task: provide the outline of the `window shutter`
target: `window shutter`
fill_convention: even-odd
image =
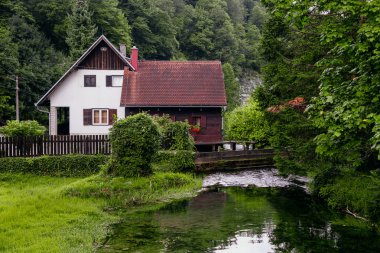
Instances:
[[[114,118],[113,116],[114,114],[117,118],[117,109],[109,109],[109,125],[112,125],[114,122]]]
[[[201,127],[203,128],[207,128],[207,120],[206,116],[201,116]]]
[[[112,87],[112,76],[106,76],[106,87]]]
[[[92,109],[83,109],[83,125],[92,125]]]

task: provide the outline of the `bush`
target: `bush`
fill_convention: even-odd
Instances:
[[[241,107],[236,108],[231,112],[226,114],[226,138],[230,140],[234,140],[239,142],[252,141],[256,141],[256,146],[261,147],[265,147],[268,143],[268,136],[270,132],[270,125],[265,117],[265,113],[261,110],[257,101],[250,99],[247,104]]]
[[[353,172],[341,172],[341,175],[337,176],[332,180],[327,181],[328,184],[320,185],[320,187],[314,190],[327,201],[328,205],[334,208],[346,211],[348,210],[366,218],[374,222],[380,222],[380,180],[379,175],[364,174],[351,171]]]
[[[195,153],[191,151],[181,150],[177,151],[159,151],[154,158],[153,167],[155,171],[174,172],[181,172],[190,171],[194,170],[195,166]]]
[[[19,121],[14,120],[10,121],[7,121],[6,125],[0,128],[0,134],[2,134],[9,137],[21,137],[28,136],[26,137],[35,136],[40,136],[44,134],[46,130],[46,128],[38,123],[37,121]]]
[[[161,136],[161,148],[165,150],[191,150],[191,151],[195,150],[194,141],[193,137],[189,134],[190,126],[187,122],[179,122],[181,121],[174,122],[170,119],[168,115],[164,115],[160,117],[158,116],[154,116],[153,119],[158,126]]]
[[[85,177],[99,172],[99,166],[106,163],[108,156],[104,155],[90,155],[70,154],[72,155],[52,156],[45,156],[30,158],[0,158],[0,172],[23,173],[29,173],[37,175],[55,176],[78,177]]]
[[[112,149],[112,153],[110,161],[106,166],[107,173],[117,176],[132,177],[134,176],[147,175],[151,173],[151,168],[150,164],[160,145],[160,134],[157,126],[149,115],[145,113],[140,113],[115,122],[110,132],[110,140]]]

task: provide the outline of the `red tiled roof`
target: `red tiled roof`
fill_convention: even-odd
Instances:
[[[139,72],[132,72],[127,69],[124,72],[124,78],[121,99],[121,106],[226,106],[226,99],[222,68],[220,61],[139,61]]]

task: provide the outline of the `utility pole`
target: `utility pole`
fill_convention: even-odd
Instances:
[[[19,78],[20,77],[16,76],[16,94],[15,98],[16,102],[16,120],[19,121]]]

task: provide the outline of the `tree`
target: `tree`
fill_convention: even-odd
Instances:
[[[123,12],[118,6],[119,2],[118,0],[90,0],[89,5],[89,9],[93,12],[92,19],[93,23],[98,27],[98,33],[100,32],[106,36],[110,41],[116,45],[121,43],[125,44],[128,49],[132,46],[131,29],[127,18]]]
[[[10,120],[13,116],[14,108],[14,103],[12,104],[11,96],[15,95],[14,94],[14,82],[18,67],[19,63],[17,58],[18,56],[17,45],[12,42],[10,31],[6,28],[0,26],[0,34],[3,34],[0,37],[0,43],[2,46],[2,50],[0,50],[0,125],[5,124],[6,120]]]
[[[224,80],[227,99],[227,111],[231,111],[237,107],[240,103],[240,87],[235,75],[234,72],[232,65],[229,63],[225,63],[223,66]]]
[[[268,121],[266,120],[265,113],[261,111],[258,103],[251,98],[246,105],[237,108],[227,115],[226,120],[226,127],[227,125],[226,135],[227,139],[241,142],[250,141],[255,141],[258,146],[266,146],[268,142],[269,132],[270,134],[270,129]]]
[[[243,5],[243,1],[239,0],[227,0],[227,10],[229,15],[234,22],[235,23],[240,23],[240,24],[244,22],[245,14],[245,10]]]
[[[37,111],[34,104],[51,86],[54,81],[58,80],[59,77],[67,67],[67,63],[66,59],[62,53],[54,49],[50,43],[42,33],[38,31],[37,27],[29,23],[24,19],[18,16],[13,16],[9,21],[10,25],[10,29],[12,36],[12,41],[17,47],[17,53],[19,65],[15,72],[19,76],[20,98],[20,119],[36,119],[47,122],[47,115]],[[14,92],[12,92],[10,101],[14,104]],[[12,81],[12,87],[14,87],[14,81]],[[17,65],[12,67],[14,70]]]
[[[268,15],[265,9],[260,2],[256,2],[253,8],[252,9],[251,14],[249,18],[249,22],[253,24],[261,30],[259,31],[262,31],[264,27],[264,25],[268,18]]]
[[[181,46],[182,50],[185,51],[189,58],[194,59],[219,59],[224,62],[228,61],[232,63],[235,56],[234,52],[237,48],[237,41],[234,32],[234,26],[227,12],[227,6],[225,2],[221,0],[211,0],[213,1],[199,0],[197,3],[193,13],[191,13],[192,17],[191,19],[187,19],[183,28],[185,33],[183,37],[184,42]]]
[[[72,4],[72,8],[71,12],[68,16],[68,24],[66,32],[67,34],[66,42],[69,48],[70,55],[73,61],[83,54],[84,50],[88,48],[90,44],[94,41],[94,37],[98,28],[96,27],[91,19],[92,14],[89,10],[89,5],[88,0],[75,0]]]
[[[380,200],[379,196],[380,189],[378,169],[380,164],[379,159],[379,125],[380,111],[378,104],[380,97],[380,30],[377,23],[380,18],[380,1],[302,1],[295,4],[290,1],[277,1],[267,0],[263,2],[270,8],[271,17],[264,31],[265,43],[263,47],[264,54],[269,63],[264,72],[265,79],[264,86],[255,93],[255,97],[260,101],[263,108],[271,104],[279,103],[284,98],[297,94],[304,93],[309,104],[304,119],[288,114],[282,121],[280,116],[273,115],[277,132],[272,131],[273,137],[280,137],[270,141],[291,152],[276,167],[303,169],[313,167],[315,175],[313,186],[314,193],[325,198],[332,207],[345,208],[366,216],[374,221],[378,221],[379,213],[377,207]],[[285,28],[269,32],[272,28]],[[297,124],[303,127],[297,130]],[[301,143],[300,135],[304,136]],[[291,122],[284,120],[290,118]]]
[[[38,27],[39,31],[45,35],[47,39],[51,41],[55,48],[62,51],[66,54],[68,53],[68,46],[65,41],[67,35],[66,31],[68,23],[68,14],[72,7],[72,0],[69,1],[65,0],[51,0],[47,1],[43,0],[25,0],[27,1],[22,1],[29,12],[28,13],[32,14],[33,24]],[[25,14],[18,13],[19,16],[25,18]]]
[[[317,18],[311,20],[309,25],[303,28],[297,27],[294,23],[290,22],[282,15],[271,15],[264,27],[261,45],[261,49],[264,60],[266,64],[262,69],[264,80],[263,85],[258,87],[253,94],[254,98],[259,102],[262,111],[265,111],[272,106],[280,106],[297,97],[301,97],[305,99],[306,103],[310,103],[310,100],[318,94],[319,79],[321,72],[316,63],[325,56],[329,48],[320,44],[320,36],[316,28],[324,22]],[[275,158],[277,168],[283,173],[294,173],[303,174],[308,170],[315,170],[319,168],[319,158],[315,156],[315,145],[313,140],[319,132],[308,117],[308,113],[300,112],[291,108],[277,113],[266,113],[266,118],[270,122],[271,128],[269,141],[271,146],[278,152]],[[282,156],[283,152],[287,152],[287,156]]]
[[[121,7],[131,21],[133,43],[138,47],[141,58],[148,59],[169,59],[174,55],[175,55],[178,49],[178,42],[176,38],[176,34],[177,28],[173,21],[174,15],[174,6],[172,1],[167,1],[163,0],[159,1],[147,0],[131,0],[127,1],[122,1]]]

